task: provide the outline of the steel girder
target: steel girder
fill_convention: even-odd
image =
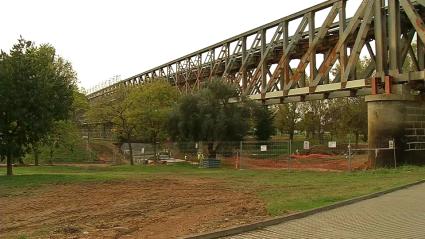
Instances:
[[[346,19],[346,0],[329,0],[320,4],[262,26],[134,76],[89,94],[90,99],[113,93],[117,87],[143,84],[158,78],[165,78],[183,93],[189,93],[200,89],[205,82],[219,79],[238,85],[241,94],[249,95],[253,99],[264,100],[277,99],[281,102],[298,101],[309,99],[340,97],[378,93],[371,90],[371,82],[378,84],[385,84],[384,78],[390,76],[394,83],[404,83],[410,81],[424,81],[425,49],[424,1],[396,0],[363,0],[352,18]],[[371,60],[363,76],[358,75],[356,68],[360,54],[363,50],[367,52]],[[317,28],[315,14],[320,11],[327,12],[327,16],[321,25]],[[403,72],[403,65],[408,55],[412,60],[414,69],[409,72]],[[289,36],[289,26],[296,24],[295,34]],[[417,49],[412,48],[413,36],[417,36]],[[320,54],[323,60],[316,60]],[[330,76],[331,71],[335,76]]]

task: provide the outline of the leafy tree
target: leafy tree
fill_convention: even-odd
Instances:
[[[70,119],[66,121],[60,120],[54,122],[54,125],[50,132],[47,134],[37,142],[32,143],[29,147],[33,154],[34,160],[34,165],[37,166],[39,165],[39,157],[43,150],[40,148],[48,147],[50,152],[50,162],[52,162],[53,153],[55,148],[62,147],[66,147],[72,150],[75,145],[77,141],[81,140],[78,130],[77,126],[82,126],[84,119],[84,113],[88,110],[89,106],[87,97],[82,93],[75,88],[74,89],[73,94],[73,98],[74,98],[70,112]],[[54,135],[64,136],[66,137],[58,137]],[[55,141],[52,139],[60,139]],[[56,145],[56,147],[51,146]]]
[[[205,141],[208,145],[208,157],[215,158],[217,150],[223,141],[238,141],[243,139],[249,128],[249,119],[251,109],[250,104],[246,99],[242,98],[239,104],[230,103],[230,99],[238,96],[236,87],[225,83],[217,78],[208,83],[206,87],[195,94],[186,96],[181,99],[179,104],[171,115],[169,126],[170,134],[176,139],[183,141]]]
[[[359,141],[359,137],[362,133],[363,137],[364,142],[365,141],[367,140],[368,132],[368,123],[367,116],[368,118],[367,109],[367,104],[365,101],[364,97],[359,97],[355,98],[352,98],[347,100],[348,104],[349,112],[346,116],[346,120],[348,125],[349,125],[351,133],[355,134],[355,144],[358,145]]]
[[[85,94],[77,90],[73,90],[73,96],[74,100],[72,105],[71,114],[71,120],[74,122],[78,124],[82,124],[84,121],[85,114],[89,109],[89,103],[87,98]]]
[[[306,136],[307,138],[318,139],[322,142],[323,138],[324,132],[329,120],[327,112],[328,108],[327,101],[311,101],[305,102],[300,106],[300,112],[301,120],[300,122],[303,128],[307,135]]]
[[[273,124],[274,118],[273,112],[269,109],[266,107],[259,105],[253,110],[254,116],[254,133],[256,137],[257,140],[269,140],[275,130],[275,128]]]
[[[41,141],[42,145],[46,147],[48,151],[48,158],[49,156],[48,162],[53,165],[53,159],[55,151],[60,147],[65,148],[71,152],[72,152],[79,142],[81,142],[81,137],[79,133],[78,134],[78,129],[76,125],[71,121],[56,121],[53,128]]]
[[[135,88],[125,87],[125,86],[116,89],[112,94],[103,96],[102,98],[95,100],[87,113],[87,119],[89,124],[96,124],[101,122],[105,124],[109,123],[113,125],[113,128],[117,134],[120,141],[128,143],[129,147],[129,154],[130,164],[134,165],[132,145],[131,142],[135,139],[137,123],[133,118],[134,118],[132,111],[135,105],[131,97],[128,97]]]
[[[351,73],[351,77],[353,77],[356,79],[364,79],[369,77],[374,74],[375,63],[369,58],[365,56],[357,61],[355,69],[355,71]],[[334,81],[339,82],[340,80],[340,66],[338,62],[335,67],[332,69],[330,73],[335,77]]]
[[[295,131],[297,128],[300,116],[300,113],[297,107],[297,103],[289,103],[285,104],[282,104],[278,106],[275,119],[274,122],[275,127],[281,131],[282,132],[289,134],[290,141],[291,140],[293,140]]]
[[[344,137],[348,134],[354,134],[355,138],[355,143],[357,146],[359,142],[359,138],[361,134],[366,138],[364,138],[366,141],[367,133],[367,106],[365,101],[363,97],[354,97],[352,98],[347,98],[335,99],[329,102],[329,113],[328,111],[330,121],[328,126],[332,126],[331,132],[335,135],[339,135],[340,137]]]
[[[402,64],[402,73],[407,73],[411,71],[417,71],[414,61],[409,53],[408,55],[407,53],[405,61]],[[417,49],[417,41],[415,41],[411,43],[412,49]],[[416,59],[417,59],[417,51],[414,51]]]
[[[71,161],[82,161],[90,159],[91,153],[87,151],[87,145],[85,140],[81,136],[80,126],[71,120],[63,120],[54,122],[54,127],[50,130],[48,134],[43,137],[36,145],[31,147],[32,155],[28,154],[24,157],[26,161],[34,161],[37,166],[41,162],[52,164],[56,161],[64,162]]]
[[[36,143],[48,133],[53,126],[55,121],[65,119],[69,117],[69,112],[72,106],[73,98],[73,90],[75,87],[76,75],[72,68],[71,64],[60,57],[56,55],[55,49],[51,46],[46,44],[38,46],[21,38],[12,48],[9,53],[1,52],[0,57],[0,100],[0,111],[2,115],[0,122],[0,156],[7,159],[7,175],[12,175],[12,168],[13,158],[18,158],[22,156],[31,144]]]
[[[168,136],[167,129],[168,118],[173,108],[176,104],[178,99],[178,92],[176,88],[172,86],[165,80],[157,80],[140,86],[133,90],[129,96],[129,100],[134,103],[129,113],[131,123],[136,125],[137,135],[143,140],[152,143],[154,146],[154,155],[157,156],[157,143],[165,140]]]
[[[328,128],[334,135],[345,136],[350,133],[355,135],[355,143],[358,145],[360,133],[364,136],[365,141],[367,137],[367,105],[363,97],[351,97],[347,98],[335,99],[328,101],[329,107],[328,114],[329,124]],[[374,65],[370,58],[364,57],[357,62],[356,69],[357,78],[368,78]],[[411,60],[409,55],[404,65],[405,70],[412,67]],[[336,70],[331,73],[336,76],[339,69],[339,65],[337,65]]]

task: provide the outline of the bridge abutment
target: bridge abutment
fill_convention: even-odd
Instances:
[[[410,89],[405,85],[397,85],[392,87],[392,94],[385,94],[366,96],[368,111],[368,135],[369,149],[373,149],[368,154],[369,162],[371,167],[393,167],[397,163],[406,163],[425,164],[425,106],[424,101],[419,99],[410,93]],[[395,151],[388,149],[391,139],[395,144]],[[396,162],[393,158],[396,157]]]

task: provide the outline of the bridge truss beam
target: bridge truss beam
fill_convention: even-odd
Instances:
[[[408,0],[362,0],[353,17],[346,19],[346,0],[329,0],[317,5],[249,31],[139,74],[89,94],[90,100],[113,92],[117,87],[143,84],[158,78],[165,78],[182,93],[189,93],[199,90],[205,82],[220,79],[239,86],[240,94],[248,95],[253,99],[272,102],[281,102],[300,101],[314,99],[376,94],[385,92],[385,84],[401,84],[410,83],[414,89],[423,90],[425,57],[425,8],[423,0],[414,1]],[[367,52],[371,60],[363,75],[358,74],[357,67],[361,52]],[[403,72],[403,66],[408,56],[413,62],[414,70]],[[316,16],[317,12],[326,13],[325,19],[321,24],[317,24]],[[412,42],[417,35],[417,49],[412,48]],[[296,29],[293,35],[289,36],[290,27]]]

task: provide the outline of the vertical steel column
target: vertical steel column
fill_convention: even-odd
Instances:
[[[211,55],[210,60],[211,58],[210,67],[210,75],[213,73],[213,71],[212,73],[214,67],[215,61],[215,48],[214,48],[210,50],[210,57]],[[209,78],[212,79],[212,78],[213,77]]]
[[[230,53],[231,55],[230,48],[230,42],[227,42],[226,45],[226,54],[225,63],[225,67],[227,66],[230,59]],[[224,70],[226,70],[225,68]]]
[[[328,84],[329,82],[329,78],[330,80],[329,76],[329,72],[328,72],[324,75],[323,80],[323,84]],[[323,59],[326,59],[329,55],[331,51],[330,49],[329,51],[324,54],[323,55]]]
[[[203,62],[202,57],[202,53],[200,53],[199,55],[198,53],[197,60],[197,77],[196,82],[197,80],[197,86],[199,90],[201,86],[202,69]]]
[[[166,73],[167,71],[166,75],[167,73],[167,78],[170,78],[171,72],[170,67],[172,66],[168,65],[167,66],[167,70]]]
[[[247,72],[246,67],[242,64],[242,83],[242,92],[246,92],[247,86]],[[248,37],[244,36],[242,38],[242,63],[245,61],[246,61],[247,55],[247,38]]]
[[[351,68],[350,74],[348,80],[356,80],[357,78],[357,64],[358,60],[357,58],[354,62],[354,64]],[[350,47],[349,50],[350,48],[350,58],[352,54],[356,54],[357,53],[353,52],[353,48]]]
[[[188,80],[188,73],[190,69],[190,65],[189,58],[185,58],[187,59],[183,60],[182,69],[182,74],[184,78],[185,84],[186,93],[189,93],[190,91],[190,86]]]
[[[418,39],[417,42],[417,50],[418,62],[419,70],[424,70],[425,68],[425,48],[424,43],[420,40],[422,39]]]
[[[343,38],[344,32],[346,28],[346,0],[341,0],[340,5],[341,3],[338,16],[339,14],[339,39]],[[339,52],[340,72],[340,76],[344,76],[345,72],[346,65],[347,59],[347,47],[346,43],[343,43]]]
[[[175,73],[176,79],[176,85],[178,85],[180,87],[179,71],[180,67],[180,62],[176,62],[176,69]]]
[[[267,65],[267,61],[265,60],[266,56],[265,54],[266,48],[266,29],[262,29],[261,32],[261,58],[264,59],[264,60],[261,66],[261,94],[265,94],[266,93],[267,81],[267,71],[268,73]]]
[[[387,50],[385,40],[386,36],[384,34],[385,32],[383,28],[385,27],[384,21],[385,15],[383,5],[383,0],[376,0],[375,3],[375,9],[374,28],[375,40],[376,62],[375,60],[376,68],[376,76],[381,79],[384,79],[385,73],[386,58],[386,54]]]
[[[308,14],[309,20],[309,47],[311,47],[315,36],[315,11],[314,13],[313,11]],[[316,51],[312,51],[311,55],[310,56],[310,72],[309,81],[307,85],[310,85],[310,82],[314,81],[314,80],[316,76]]]
[[[289,75],[289,68],[288,64],[286,64],[282,67],[281,76],[281,80],[280,84],[281,90],[283,90],[285,86],[289,81],[290,76]],[[283,42],[283,48],[282,55],[285,52],[289,44],[288,22],[289,21],[285,21],[283,24],[282,32]]]
[[[394,76],[400,73],[400,5],[398,0],[388,0],[388,14],[389,22],[388,20],[389,30],[389,73]]]
[[[186,82],[187,82],[189,88],[189,82],[187,81],[191,80],[188,78],[190,78],[191,70],[191,60],[189,56],[188,58],[186,58],[185,77]]]

